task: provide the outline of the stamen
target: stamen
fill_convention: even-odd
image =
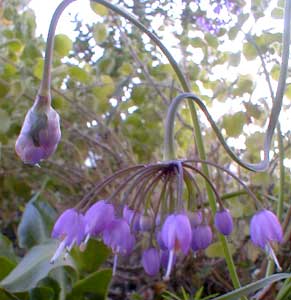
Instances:
[[[112,275],[114,276],[116,273],[118,259],[118,255],[116,253],[114,256],[113,268],[113,272]]]
[[[55,264],[54,263],[61,254],[65,248],[66,247],[67,239],[64,239],[59,245],[50,261],[51,264]]]
[[[91,236],[89,235],[91,234],[87,234],[86,238],[85,239],[81,244],[79,248],[81,252],[84,252],[86,249],[87,244]]]
[[[168,263],[167,268],[166,274],[165,275],[163,279],[163,280],[168,281],[170,279],[170,275],[173,263],[174,254],[174,250],[172,250],[174,249],[170,250]]]
[[[273,249],[269,243],[267,243],[266,246],[266,250],[267,254],[271,257],[269,258],[272,258],[278,270],[278,271],[282,271],[282,269],[277,258]]]
[[[73,247],[76,241],[76,239],[73,239],[73,240],[69,246],[67,247],[66,248],[66,252],[64,256],[64,260],[66,260],[69,254],[69,253]]]

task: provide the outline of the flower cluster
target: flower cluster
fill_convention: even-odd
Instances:
[[[90,238],[102,238],[103,242],[111,249],[114,255],[113,271],[116,271],[118,255],[129,255],[134,248],[137,238],[146,240],[144,244],[148,245],[141,256],[141,261],[146,273],[152,276],[156,275],[162,265],[165,269],[165,279],[169,278],[173,266],[177,258],[182,255],[188,255],[192,249],[193,253],[207,248],[211,244],[213,236],[211,227],[208,223],[208,217],[202,209],[189,213],[183,206],[182,194],[181,171],[189,175],[188,169],[183,170],[182,162],[170,162],[137,167],[135,172],[132,176],[130,169],[124,183],[117,188],[117,193],[129,186],[124,194],[129,196],[132,190],[136,191],[132,199],[134,204],[130,206],[113,201],[117,195],[116,191],[108,200],[100,200],[93,204],[86,202],[81,210],[68,209],[58,218],[52,233],[52,238],[58,238],[61,242],[51,261],[53,263],[64,250],[70,251],[74,244],[84,248]],[[232,230],[232,220],[229,212],[223,209],[218,211],[215,217],[215,225],[218,231],[227,236]],[[160,196],[152,199],[151,210],[146,202],[148,191],[153,192],[152,187],[160,185]],[[180,210],[164,209],[162,207],[172,207],[180,207]],[[176,192],[173,184],[176,179],[178,183]],[[111,182],[107,179],[103,182]],[[111,180],[117,179],[112,176]]]
[[[96,238],[100,237],[107,246],[112,249],[114,256],[114,262],[113,271],[115,274],[118,255],[129,255],[133,249],[136,241],[135,234],[141,236],[142,233],[147,233],[151,232],[152,228],[149,224],[154,225],[148,220],[153,220],[152,217],[143,215],[125,206],[121,217],[116,213],[113,205],[104,200],[101,200],[94,204],[83,214],[74,209],[67,209],[58,219],[52,231],[52,237],[61,241],[51,261],[53,263],[61,254],[65,249],[68,253],[75,243],[83,248],[91,237]],[[168,279],[172,268],[178,254],[188,255],[192,247],[193,253],[206,248],[212,243],[212,228],[202,219],[202,212],[188,214],[184,213],[174,213],[167,216],[162,225],[155,226],[155,232],[156,240],[151,240],[151,246],[144,251],[142,257],[142,264],[146,273],[151,276],[156,275],[162,265],[167,269],[165,278]],[[200,221],[198,217],[194,222],[195,215],[201,215]],[[155,223],[159,224],[158,219]],[[231,218],[229,214],[227,218]]]
[[[75,244],[84,249],[90,238],[99,238],[103,240],[104,244],[111,248],[114,256],[113,265],[113,274],[115,274],[119,255],[127,256],[134,250],[137,239],[143,240],[144,249],[141,255],[141,263],[146,273],[151,276],[158,274],[161,268],[165,269],[164,279],[168,280],[174,265],[179,258],[206,249],[213,241],[213,229],[216,228],[217,232],[227,237],[233,232],[233,222],[230,212],[224,208],[222,202],[217,198],[218,210],[212,218],[200,203],[194,211],[184,209],[182,196],[183,180],[195,180],[189,171],[197,171],[201,176],[201,171],[189,164],[178,161],[130,168],[108,178],[98,185],[98,190],[93,190],[95,194],[107,184],[112,182],[121,174],[127,174],[125,179],[120,183],[111,197],[92,203],[85,197],[86,201],[81,201],[78,209],[68,209],[59,217],[52,231],[52,237],[60,239],[60,244],[51,260],[52,264],[64,250],[68,253]],[[275,215],[267,210],[261,210],[252,218],[250,228],[251,238],[254,244],[262,248],[278,263],[272,247],[275,242],[281,243],[283,237],[281,226]],[[126,189],[120,201],[116,201],[117,194]],[[128,200],[132,205],[128,206],[123,200]],[[159,193],[154,192],[159,186]],[[218,196],[210,180],[210,184]]]
[[[237,16],[241,13],[241,9],[242,5],[237,2],[239,1],[230,0],[226,0],[212,1],[208,4],[207,9],[204,13],[201,9],[200,1],[198,0],[196,4],[197,5],[197,9],[200,13],[197,14],[195,22],[196,24],[201,30],[215,34],[219,32],[220,28],[223,28],[233,20],[233,16]],[[209,10],[209,8],[210,7],[213,9]]]

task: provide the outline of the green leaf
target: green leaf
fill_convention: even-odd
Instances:
[[[271,70],[270,74],[271,74],[272,79],[277,80],[279,79],[280,69],[279,65],[275,64]]]
[[[0,256],[6,257],[7,258],[15,262],[17,259],[16,254],[15,256],[14,250],[12,244],[12,242],[5,236],[1,234],[0,235]]]
[[[46,287],[39,287],[32,289],[29,293],[29,300],[53,300],[55,295],[53,294],[55,294],[53,289]]]
[[[233,27],[229,30],[228,35],[230,40],[234,40],[236,37],[239,31],[239,28],[237,27]]]
[[[206,249],[206,255],[211,258],[224,258],[224,252],[222,244],[220,242],[216,242],[212,244]],[[230,248],[231,255],[232,254],[235,252],[235,247],[231,244],[229,244]]]
[[[97,44],[103,43],[106,40],[107,36],[107,30],[106,26],[102,23],[98,23],[93,26],[93,36]]]
[[[283,17],[283,15],[284,13],[282,8],[274,8],[271,12],[271,14],[272,18],[277,19],[282,19]]]
[[[232,66],[238,66],[240,64],[241,58],[241,53],[239,52],[235,53],[231,53],[229,57],[229,64]]]
[[[218,41],[217,37],[216,36],[209,33],[206,33],[205,35],[205,39],[210,47],[215,48],[217,48],[219,44]]]
[[[13,295],[12,295],[0,287],[0,299],[3,300],[19,300],[19,298],[17,298]]]
[[[90,293],[90,294],[94,295],[94,299],[106,299],[106,296],[108,291],[108,287],[110,283],[112,277],[112,273],[111,269],[105,269],[91,274],[83,279],[78,281],[73,287],[72,292],[70,295],[68,295],[67,299],[80,299],[80,297],[86,293],[86,294]]]
[[[72,250],[71,254],[79,269],[85,272],[90,273],[96,270],[103,264],[110,254],[112,252],[100,241],[90,239],[88,243],[85,251],[81,251],[76,247]],[[95,254],[98,253],[98,255]]]
[[[291,97],[291,84],[288,84],[286,88],[285,93],[286,96],[290,101]]]
[[[257,52],[255,48],[251,43],[247,42],[245,44],[244,42],[243,49],[243,53],[246,59],[249,60],[253,60],[258,56]]]
[[[8,94],[9,90],[9,85],[4,82],[1,82],[0,80],[0,98],[3,98]]]
[[[0,110],[0,133],[5,133],[9,130],[11,122],[10,116],[9,115],[5,110],[1,109]]]
[[[107,16],[108,14],[108,10],[105,6],[98,3],[96,3],[92,1],[91,0],[90,5],[92,10],[97,14],[101,16]]]
[[[12,272],[5,278],[0,282],[0,286],[1,286],[10,292],[22,292],[27,291],[35,287],[39,281],[47,276],[50,271],[58,267],[65,266],[69,266],[76,269],[73,261],[69,255],[65,260],[62,256],[53,264],[50,263],[50,260],[55,252],[60,242],[53,241],[49,241],[51,242],[33,247],[24,257]]]
[[[71,66],[69,69],[69,74],[71,77],[73,79],[82,83],[88,83],[89,79],[89,76],[85,70],[77,66]]]
[[[24,46],[21,42],[20,40],[12,40],[7,43],[7,46],[10,51],[18,53],[18,54],[22,52],[24,48]]]
[[[132,101],[136,104],[139,105],[143,103],[144,103],[145,98],[148,91],[148,89],[146,87],[142,86],[134,86],[132,90],[131,97]]]
[[[34,197],[26,206],[19,225],[17,233],[18,233],[18,238],[20,247],[25,248],[30,248],[35,245],[42,243],[47,240],[49,236],[47,228],[41,215],[39,211],[35,206]]]
[[[249,284],[243,287],[213,299],[211,300],[236,300],[243,296],[246,296],[259,290],[271,284],[272,283],[285,279],[290,278],[291,276],[289,273],[283,273],[279,274],[276,274]]]
[[[243,127],[246,121],[245,115],[243,112],[239,112],[232,115],[225,115],[223,118],[222,125],[225,130],[227,135],[231,137],[235,137],[239,136],[242,132]]]
[[[42,58],[37,58],[35,62],[35,64],[33,68],[33,75],[39,79],[41,80],[43,75],[43,72],[44,62]]]
[[[191,40],[190,42],[193,47],[199,48],[203,48],[205,45],[204,41],[200,38],[198,37],[196,37],[192,39]]]
[[[70,38],[66,35],[62,34],[59,34],[55,36],[54,46],[54,50],[62,57],[67,56],[72,49],[73,48],[73,44]]]
[[[12,270],[16,265],[16,263],[3,256],[0,256],[0,267],[1,265],[0,272],[0,280],[1,280],[7,276]]]

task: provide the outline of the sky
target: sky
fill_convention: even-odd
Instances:
[[[61,33],[66,34],[72,37],[73,31],[73,26],[70,22],[75,15],[78,14],[80,19],[84,19],[88,23],[96,21],[96,14],[91,10],[90,5],[90,1],[75,1],[68,6],[60,18],[56,31],[57,33]],[[33,9],[36,15],[37,29],[37,35],[42,35],[46,38],[51,18],[56,8],[60,4],[61,0],[51,0],[47,1],[39,0],[30,0],[29,7]]]

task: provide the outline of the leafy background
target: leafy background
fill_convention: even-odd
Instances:
[[[170,100],[181,91],[175,74],[158,49],[133,26],[100,5],[91,4],[99,21],[93,24],[87,24],[75,17],[73,23],[76,39],[72,40],[64,34],[56,36],[52,76],[53,107],[60,113],[62,121],[62,140],[55,155],[38,168],[23,165],[14,152],[14,145],[26,112],[32,104],[38,88],[42,72],[45,41],[35,34],[36,25],[34,12],[28,8],[28,0],[5,0],[0,3],[0,220],[1,227],[0,244],[0,299],[7,299],[126,299],[151,299],[162,296],[163,290],[171,291],[170,298],[185,293],[198,299],[232,290],[227,273],[220,244],[216,241],[196,259],[190,257],[182,262],[176,269],[170,282],[147,278],[141,271],[138,252],[121,263],[120,276],[111,279],[111,258],[109,250],[98,241],[91,241],[84,253],[75,248],[68,259],[50,265],[49,260],[57,245],[49,238],[54,220],[62,210],[77,203],[99,180],[119,169],[140,162],[159,161],[162,157],[163,124]],[[264,58],[273,89],[277,84],[281,50],[283,1],[254,0],[250,1],[237,0],[233,2],[242,10],[238,13],[230,13],[228,23],[217,27],[217,32],[208,32],[197,24],[197,16],[206,17],[206,11],[193,5],[192,1],[182,1],[177,14],[176,1],[113,1],[129,9],[144,24],[150,28],[155,18],[163,18],[163,24],[154,30],[162,40],[170,31],[174,42],[172,50],[181,53],[180,65],[191,84],[193,91],[203,98],[228,142],[243,159],[253,162],[260,160],[264,133],[271,106],[269,91],[264,84],[265,77],[256,47]],[[255,209],[254,204],[231,179],[215,170],[210,175],[235,219],[235,230],[230,239],[231,249],[243,284],[262,278],[266,265],[266,257],[249,243],[248,222]],[[276,204],[279,189],[278,142],[274,140],[271,166],[268,172],[257,174],[247,172],[233,164],[215,137],[204,116],[199,114],[208,158],[235,171],[256,194],[267,208]],[[285,160],[284,210],[290,210],[290,154],[291,136],[289,126],[291,83],[289,75],[284,101],[282,126]],[[185,106],[180,109],[176,125],[176,137],[179,157],[192,157],[197,153],[193,140],[193,131],[188,110]],[[290,234],[289,219],[284,219],[287,241],[280,250],[279,257],[286,272],[289,268]],[[262,30],[260,25],[267,17],[271,25]],[[251,66],[248,74],[243,71],[245,63]],[[96,50],[103,54],[96,59]]]

